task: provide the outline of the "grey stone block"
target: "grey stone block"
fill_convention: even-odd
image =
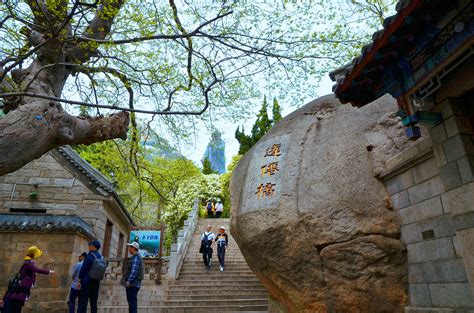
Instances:
[[[400,192],[409,188],[410,187],[414,185],[414,183],[411,171],[407,171],[394,177],[388,180],[387,180],[385,184],[390,195],[392,195]]]
[[[429,288],[427,284],[410,284],[409,287],[410,304],[412,305],[419,306],[431,306],[431,300]]]
[[[440,124],[433,127],[429,130],[429,133],[433,146],[437,145],[443,142],[448,138],[446,133],[445,128],[443,123]]]
[[[404,312],[407,313],[455,313],[454,309],[442,308],[432,308],[412,307],[405,307]],[[456,312],[459,313],[472,313],[470,312]]]
[[[435,158],[431,158],[411,169],[415,185],[422,182],[439,174],[441,172],[440,171]]]
[[[442,144],[438,144],[433,146],[433,150],[437,163],[438,167],[442,166],[446,164],[447,164],[446,155],[445,157],[444,149]]]
[[[397,211],[399,217],[402,225],[405,225],[417,222],[433,217],[438,216],[443,214],[443,209],[440,197],[434,197],[427,200],[405,208]]]
[[[464,183],[468,183],[473,181],[474,179],[474,156],[467,156],[457,160],[457,163],[462,182]]]
[[[458,259],[446,260],[442,260],[423,263],[411,264],[409,266],[409,283],[436,283],[459,282],[463,283],[467,282],[467,276],[462,259]]]
[[[443,143],[443,146],[446,158],[448,163],[451,162],[455,161],[466,155],[466,149],[465,149],[463,140],[461,135],[457,135],[449,139]]]
[[[474,198],[474,183],[470,183],[451,190],[442,195],[443,203],[446,212],[450,212],[454,215],[463,214],[469,212],[474,211],[474,204],[473,206]]]
[[[450,237],[455,235],[456,229],[450,214],[443,214],[443,215],[431,218],[415,223],[407,225],[401,227],[401,231],[402,239],[405,244],[409,244],[424,241],[423,232],[433,231],[434,235],[434,238]]]
[[[71,187],[73,186],[74,180],[72,177],[71,179],[65,178],[54,178],[53,180],[53,184],[58,186]]]
[[[446,259],[452,259],[456,258],[455,252],[451,238],[441,238],[418,243],[411,244],[407,245],[408,257],[408,263],[419,263],[432,261]]]
[[[408,189],[410,203],[414,204],[438,195],[444,191],[444,186],[439,176],[436,176],[424,182],[414,186]]]
[[[459,133],[460,133],[457,123],[457,118],[456,116],[452,116],[450,117],[444,121],[444,124],[447,136],[448,136],[448,138],[452,137]]]
[[[474,230],[474,211],[465,214],[459,215],[455,215],[453,218],[453,222],[455,229],[459,231],[464,229],[473,228]]]
[[[51,179],[49,178],[40,178],[36,177],[38,178],[29,178],[28,181],[29,184],[34,184],[43,185],[41,184],[47,185],[51,183]]]
[[[474,309],[474,297],[468,283],[446,283],[442,284],[429,284],[430,291],[432,298],[433,305],[441,307],[461,308],[464,309],[470,308]]]
[[[450,190],[459,186],[462,185],[461,176],[458,169],[457,162],[451,162],[446,165],[441,167],[440,170],[440,176],[443,182],[443,184],[445,188],[445,190]]]
[[[406,207],[409,206],[408,192],[407,191],[403,191],[396,194],[395,194],[391,197],[392,201],[393,208],[396,210],[398,210]]]

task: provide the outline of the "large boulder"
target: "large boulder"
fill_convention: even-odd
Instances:
[[[272,299],[285,312],[402,312],[407,299],[406,292],[407,279],[406,252],[400,240],[399,224],[391,206],[386,188],[376,176],[383,170],[385,160],[403,149],[408,144],[401,125],[395,116],[396,104],[392,98],[386,97],[360,109],[340,104],[332,95],[320,98],[295,111],[277,124],[243,157],[234,170],[231,185],[231,227],[232,233],[249,265],[269,291]]]

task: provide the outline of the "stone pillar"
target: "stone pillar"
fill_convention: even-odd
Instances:
[[[443,123],[430,129],[429,133],[432,140],[434,152],[440,171],[440,175],[446,191],[442,196],[443,206],[451,213],[454,227],[456,231],[455,244],[456,251],[462,258],[468,277],[471,293],[474,289],[474,113],[474,109],[468,102],[472,101],[467,97],[463,98],[448,98],[436,105],[432,110],[443,113]]]

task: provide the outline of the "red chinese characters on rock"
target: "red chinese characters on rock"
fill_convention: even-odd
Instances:
[[[275,174],[280,171],[279,170],[278,162],[272,162],[270,163],[265,165],[261,167],[261,175],[262,177],[266,175],[270,176]]]
[[[264,157],[270,157],[268,156],[279,157],[281,154],[281,144],[273,144],[271,147],[266,149],[266,153]]]
[[[265,186],[262,182],[257,188],[257,192],[256,193],[259,200],[262,198],[266,197],[270,197],[274,195],[275,189],[274,191],[274,186],[276,186],[276,184],[272,183],[266,183]]]
[[[257,191],[255,193],[257,196],[258,200],[268,197],[273,197],[275,193],[275,189],[276,183],[268,182],[264,183],[260,183],[257,187]],[[278,161],[274,161],[264,165],[260,167],[261,173],[261,177],[271,177],[277,174],[280,170]],[[282,155],[281,144],[273,144],[272,146],[266,149],[264,157],[274,157],[278,158]]]

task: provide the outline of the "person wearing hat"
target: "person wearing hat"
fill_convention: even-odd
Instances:
[[[137,299],[137,295],[139,291],[141,286],[141,282],[144,276],[144,266],[143,261],[139,254],[139,250],[140,246],[138,242],[135,241],[127,244],[128,248],[128,251],[131,256],[128,261],[127,270],[125,274],[122,279],[122,283],[126,289],[127,301],[129,305],[129,313],[137,313],[137,308],[138,304]]]
[[[220,264],[219,270],[222,271],[224,270],[224,268],[225,252],[228,245],[228,236],[226,232],[225,231],[225,226],[221,226],[218,231],[218,232],[217,236],[215,240],[217,244],[217,253]]]
[[[51,275],[55,273],[53,270],[42,269],[37,266],[34,260],[41,256],[43,253],[37,246],[31,246],[26,253],[23,264],[19,271],[19,275],[21,282],[21,287],[15,290],[9,291],[8,290],[4,298],[4,302],[3,313],[21,313],[22,308],[30,295],[30,289],[35,285],[36,279],[36,274]]]
[[[77,285],[79,278],[79,274],[84,260],[87,256],[87,252],[83,252],[82,254],[78,256],[78,263],[75,264],[71,273],[72,281],[69,298],[68,302],[69,312],[70,313],[75,313],[75,303],[77,298],[78,298],[80,291]]]
[[[218,200],[216,205],[215,208],[216,214],[216,218],[220,218],[223,212],[223,205],[221,201],[219,200]]]
[[[77,283],[77,287],[80,291],[79,294],[78,313],[86,313],[87,311],[88,302],[90,301],[91,313],[97,313],[97,304],[99,292],[100,284],[100,280],[94,280],[89,277],[89,273],[96,258],[98,259],[102,259],[102,255],[98,251],[101,247],[101,243],[97,240],[88,243],[89,252],[85,258],[82,265],[81,269],[79,273],[79,278]]]

